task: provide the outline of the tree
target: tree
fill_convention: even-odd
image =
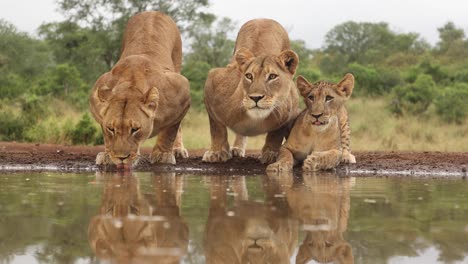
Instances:
[[[191,44],[189,53],[185,56],[182,74],[189,79],[191,86],[192,106],[198,109],[203,109],[203,89],[209,70],[216,67],[224,67],[229,63],[232,56],[235,44],[233,40],[229,39],[228,35],[233,31],[235,27],[231,20],[227,18],[223,18],[217,22],[215,27],[203,26],[199,26],[194,35]]]
[[[393,98],[392,102],[391,107],[392,112],[399,114],[420,114],[426,111],[432,102],[435,96],[436,90],[436,85],[431,76],[426,74],[420,74],[414,83],[400,86],[396,87],[393,91]]]
[[[69,64],[73,65],[80,71],[80,75],[89,82],[94,82],[98,76],[112,67],[116,63],[119,54],[120,44],[117,40],[116,32],[101,31],[80,27],[77,23],[66,21],[57,23],[49,23],[41,25],[39,29],[39,35],[46,40],[53,53],[56,63],[61,64]]]
[[[235,26],[229,18],[223,18],[218,21],[214,27],[212,27],[208,24],[202,25],[198,25],[196,31],[198,32],[193,34],[193,39],[192,39],[189,53],[185,56],[185,60],[190,63],[197,61],[202,61],[207,63],[213,67],[222,67],[228,65],[233,53],[235,42],[227,37],[235,28]]]
[[[7,69],[9,72],[17,74],[30,80],[44,72],[51,63],[49,50],[43,41],[35,39],[26,34],[17,30],[15,26],[4,20],[0,19],[0,69]]]
[[[437,29],[439,33],[439,36],[440,40],[437,44],[439,51],[443,53],[448,51],[452,45],[456,45],[456,43],[462,42],[465,36],[464,30],[459,28],[456,28],[455,24],[452,22],[448,22],[443,26]]]
[[[328,54],[321,63],[321,67],[324,72],[329,72],[330,69],[341,70],[349,63],[356,62],[363,65],[382,63],[390,55],[397,52],[410,53],[421,53],[428,49],[428,44],[424,41],[419,39],[419,35],[415,33],[401,34],[391,31],[387,23],[359,23],[350,21],[336,26],[326,34],[325,39],[324,51]]]
[[[156,0],[58,0],[59,8],[69,20],[79,23],[86,27],[93,28],[106,28],[117,23],[124,25],[131,16],[139,12],[153,10],[160,11],[170,16],[178,25],[182,32],[190,31],[191,26],[198,23],[204,23],[215,20],[213,15],[202,10],[209,5],[208,0],[176,0],[172,1]]]

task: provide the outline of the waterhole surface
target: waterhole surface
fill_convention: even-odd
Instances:
[[[296,175],[255,175],[243,176],[207,175],[203,176],[171,173],[66,173],[22,173],[0,173],[0,263],[240,263],[354,263],[399,263],[468,263],[468,184],[467,180],[369,177],[365,178],[340,177],[332,173]]]

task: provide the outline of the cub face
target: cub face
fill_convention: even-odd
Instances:
[[[298,76],[296,83],[298,89],[300,93],[304,98],[305,103],[307,107],[307,114],[306,118],[315,126],[324,126],[328,124],[331,118],[337,115],[340,108],[351,96],[354,86],[354,76],[348,73],[344,77],[338,84],[322,81],[312,84],[302,76]]]
[[[255,56],[248,49],[242,48],[236,53],[235,57],[241,73],[241,84],[244,90],[244,96],[242,101],[242,105],[250,117],[254,119],[263,119],[269,116],[275,108],[283,105],[290,95],[291,89],[294,89],[293,76],[296,70],[298,63],[298,57],[296,53],[291,50],[286,50],[277,55]]]

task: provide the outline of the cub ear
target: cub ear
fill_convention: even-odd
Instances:
[[[294,75],[296,71],[299,61],[298,55],[293,51],[291,50],[283,50],[278,57],[281,62],[281,65],[283,65],[291,75]]]
[[[311,83],[307,81],[307,79],[302,76],[298,76],[296,80],[296,85],[300,93],[303,97],[307,97],[311,91],[312,85]]]
[[[354,76],[351,73],[347,73],[337,86],[336,90],[338,94],[339,94],[343,96],[347,99],[351,96],[354,86],[354,82],[355,82]]]
[[[243,72],[245,71],[245,67],[247,63],[248,62],[254,58],[254,55],[249,49],[245,48],[240,48],[235,54],[235,58],[240,70]]]
[[[150,111],[146,112],[151,116],[153,115],[158,105],[159,95],[158,89],[155,87],[153,87],[149,89],[146,95],[145,101],[144,103],[146,107]]]

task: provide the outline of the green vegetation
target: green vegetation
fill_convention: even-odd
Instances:
[[[142,10],[160,10],[172,16],[179,26],[183,35],[185,45],[184,62],[182,72],[191,82],[192,107],[184,125],[186,145],[190,148],[205,148],[210,145],[207,136],[209,129],[203,103],[203,86],[210,69],[227,65],[233,52],[235,32],[238,27],[229,18],[222,18],[203,11],[208,4],[208,0],[172,1],[58,0],[58,8],[66,17],[66,21],[46,23],[38,28],[39,39],[20,32],[7,21],[0,20],[0,140],[77,144],[93,144],[102,143],[99,126],[86,115],[89,91],[98,77],[112,67],[118,60],[123,29],[130,16]],[[351,120],[365,120],[369,123],[353,124],[353,142],[367,142],[356,147],[360,149],[404,149],[462,151],[468,151],[468,144],[455,144],[468,129],[468,40],[463,29],[450,22],[439,27],[439,42],[433,47],[415,33],[402,33],[392,31],[387,23],[361,23],[349,21],[336,26],[327,33],[323,47],[315,50],[308,49],[303,40],[293,40],[291,46],[300,55],[300,65],[297,72],[312,81],[323,79],[337,81],[347,72],[353,73],[357,81],[352,103]],[[261,137],[252,141],[260,143],[249,144],[249,148],[260,148]],[[369,130],[376,133],[362,139],[360,132]],[[449,133],[439,128],[450,128],[461,133]],[[417,126],[420,132],[408,132],[409,127]],[[377,127],[391,134],[381,133],[373,127]],[[398,128],[398,124],[406,124],[406,128]],[[371,112],[365,105],[374,107]],[[359,101],[363,105],[352,105]]]

